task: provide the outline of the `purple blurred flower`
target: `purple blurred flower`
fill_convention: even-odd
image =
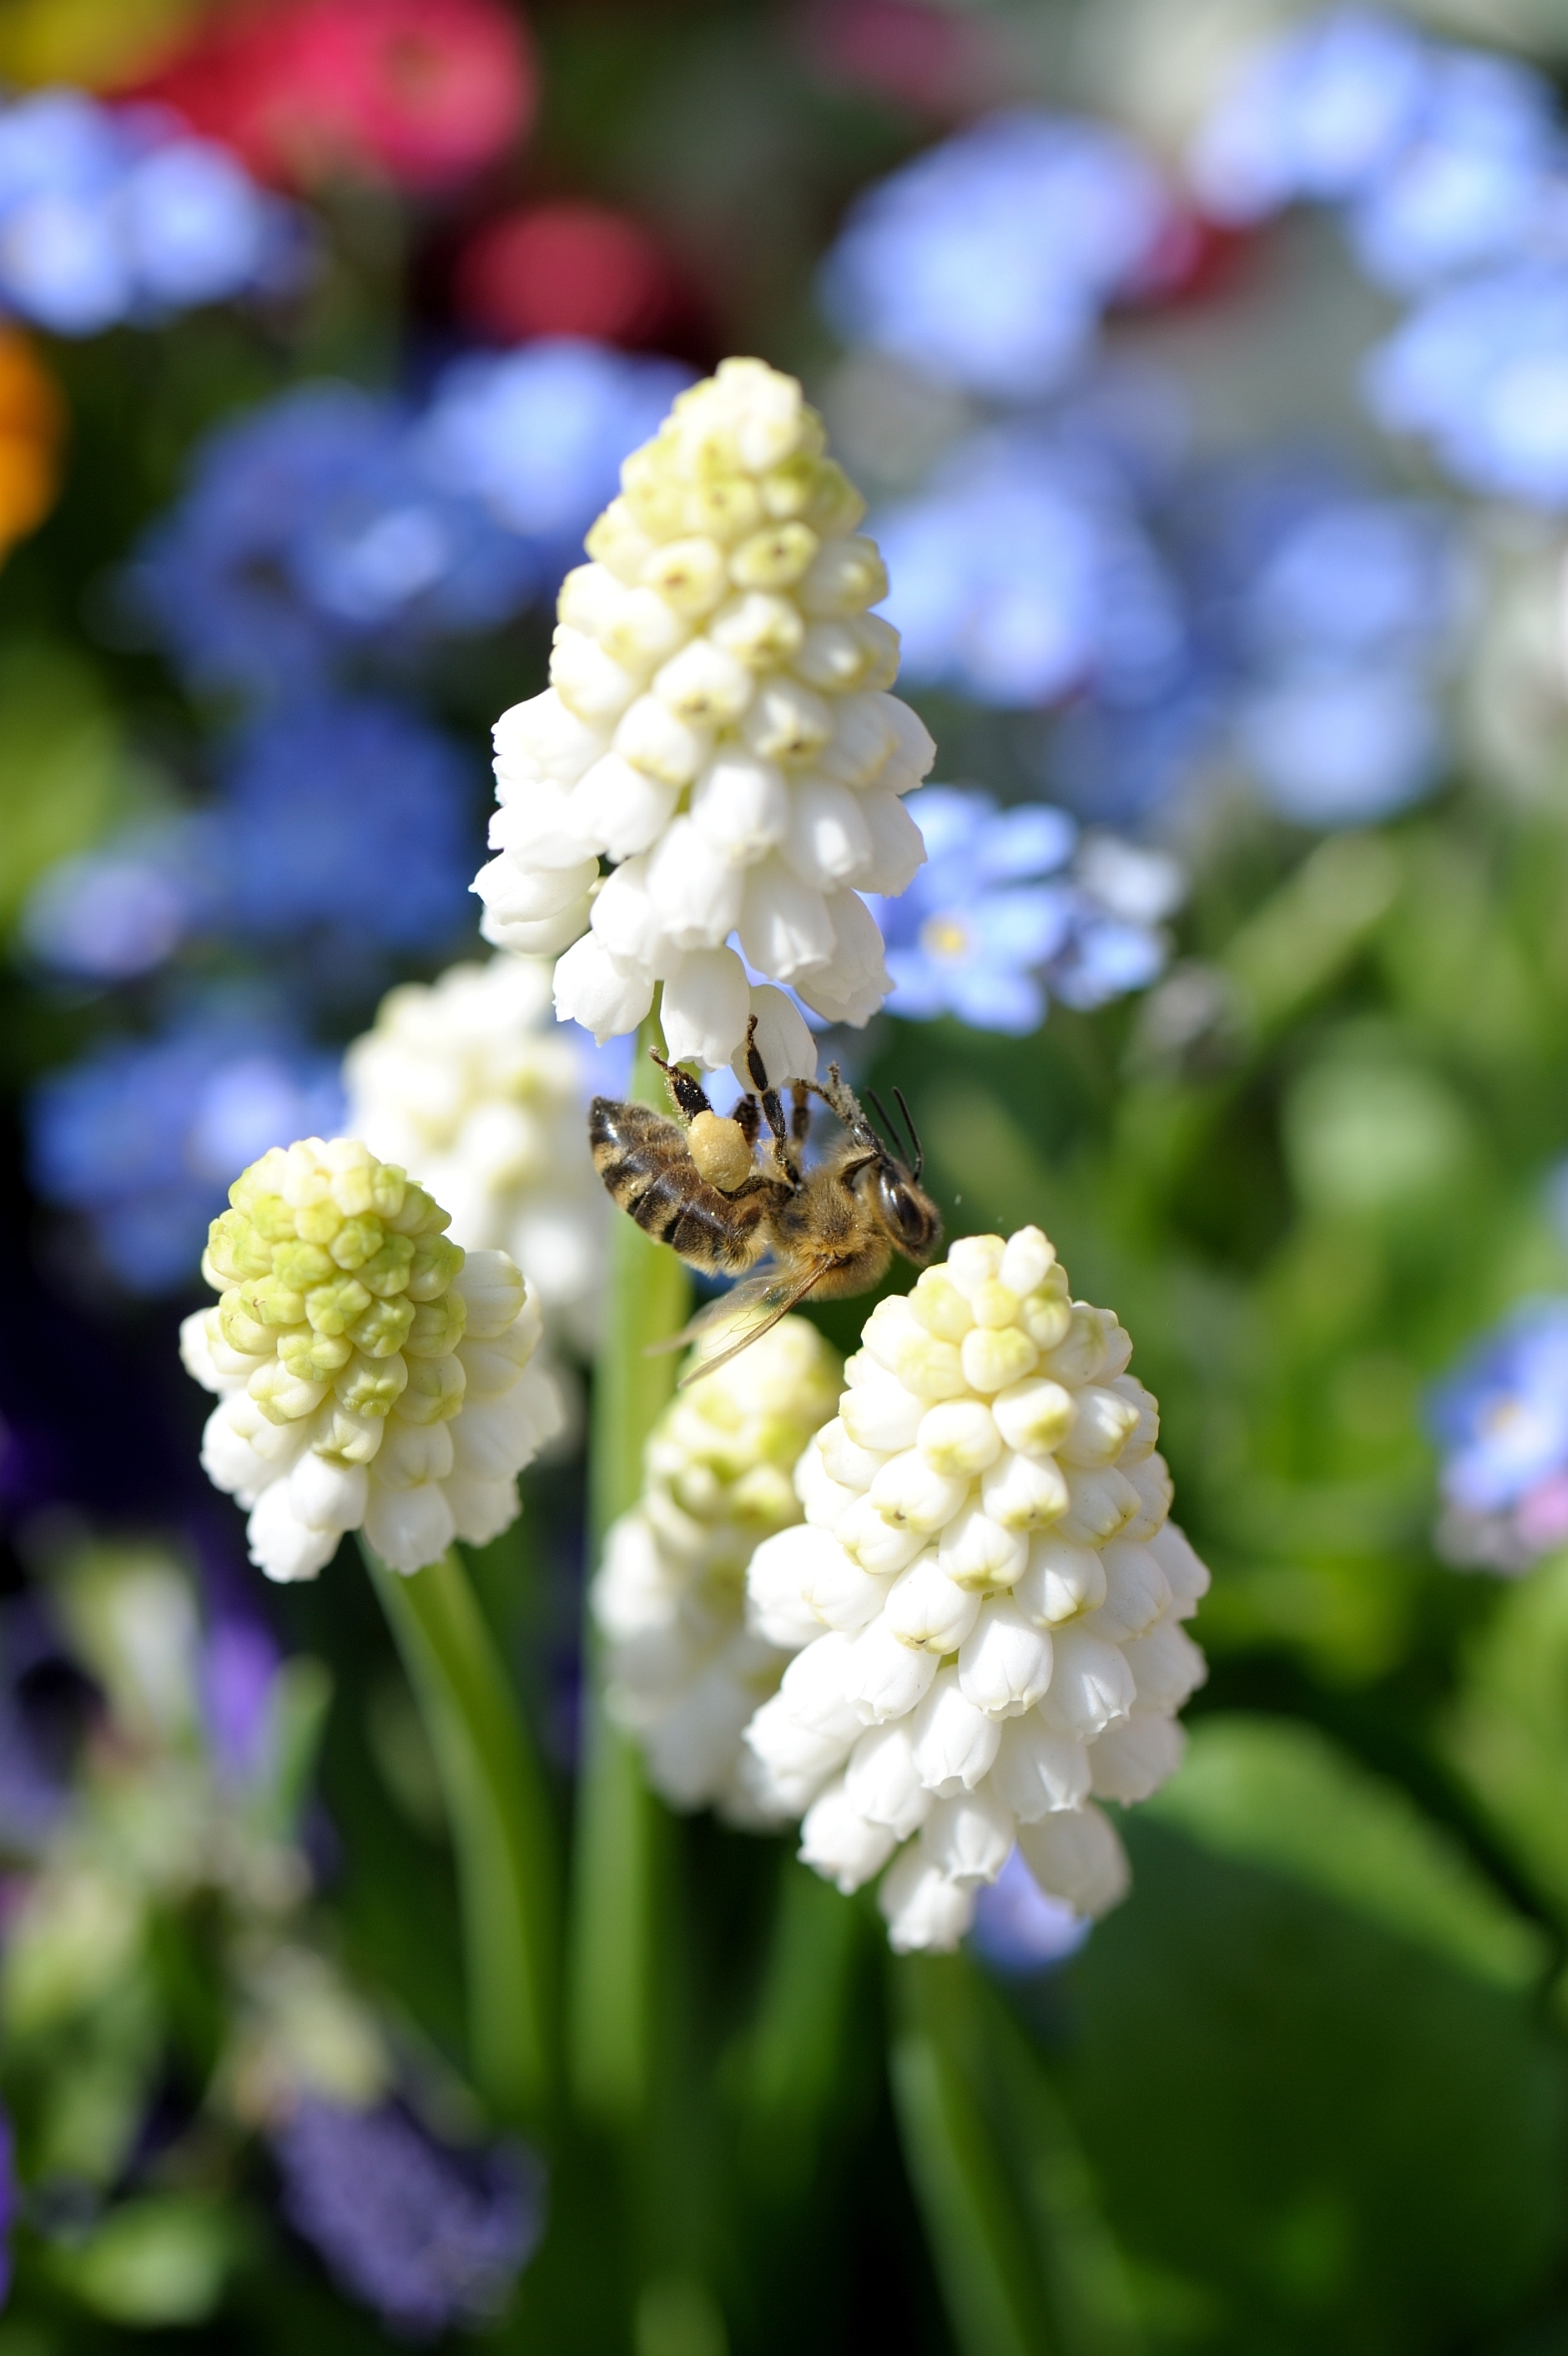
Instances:
[[[1427,1420],[1442,1454],[1440,1489],[1447,1509],[1438,1542],[1450,1559],[1516,1571],[1568,1537],[1568,1300],[1542,1299],[1521,1307],[1431,1393]]]
[[[272,1704],[282,1654],[266,1628],[255,1618],[224,1613],[208,1627],[201,1656],[200,1685],[203,1718],[212,1755],[221,1771],[232,1783],[254,1784],[272,1764],[269,1756],[273,1725]]]
[[[389,2103],[372,2110],[352,2110],[306,2095],[271,2139],[282,2178],[284,2212],[292,2227],[315,2247],[344,2291],[378,2312],[391,2329],[407,2337],[432,2338],[451,2327],[480,2323],[500,2309],[544,2230],[544,2170],[531,2153],[518,2147],[463,2154],[436,2143],[402,2107]]]
[[[1145,283],[1173,219],[1172,201],[1154,166],[1120,135],[1099,124],[1020,109],[994,115],[920,156],[859,197],[819,281],[824,310],[845,342],[873,344],[977,393],[1026,401],[1056,385],[1087,351],[1105,305]]]
[[[1041,1891],[1018,1850],[1013,1848],[995,1881],[980,1888],[970,1942],[993,1967],[1010,1974],[1034,1973],[1067,1959],[1083,1945],[1091,1926],[1062,1900]]]

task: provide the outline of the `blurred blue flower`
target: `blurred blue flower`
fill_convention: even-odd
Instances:
[[[134,830],[99,847],[58,862],[46,871],[24,904],[19,933],[29,956],[51,971],[72,979],[113,982],[133,980],[163,965],[195,931],[213,918],[218,895],[210,830],[198,820],[174,820],[160,826]]]
[[[1372,412],[1387,430],[1421,435],[1431,443],[1439,463],[1465,488],[1556,511],[1568,504],[1568,268],[1544,262],[1526,262],[1485,274],[1438,293],[1418,308],[1372,357],[1366,380]]]
[[[860,196],[819,280],[823,307],[845,342],[876,345],[966,389],[1006,400],[1030,399],[1061,381],[1089,347],[1105,305],[1147,283],[1173,219],[1172,201],[1155,168],[1127,140],[1101,125],[1021,109],[995,114],[924,154]]]
[[[454,362],[439,379],[415,437],[416,461],[429,480],[454,495],[475,498],[512,533],[539,545],[543,586],[554,591],[563,569],[579,560],[582,541],[590,524],[617,491],[620,462],[656,432],[676,395],[693,380],[693,371],[676,362],[626,354],[579,338],[549,338],[502,355],[472,355]]]
[[[1196,144],[1190,166],[1201,200],[1213,217],[1240,222],[1256,220],[1299,197],[1332,202],[1355,196],[1397,157],[1418,126],[1432,71],[1432,52],[1419,31],[1400,18],[1372,9],[1346,8],[1299,26],[1263,47],[1240,72]]]
[[[1470,583],[1453,519],[1423,502],[1371,497],[1325,469],[1286,461],[1249,471],[1202,493],[1203,526],[1191,573],[1199,635],[1224,679],[1231,747],[1273,808],[1298,824],[1329,828],[1374,822],[1420,798],[1439,776],[1446,751],[1438,688],[1468,602]]]
[[[995,1881],[980,1887],[970,1942],[988,1963],[1009,1974],[1029,1974],[1066,1960],[1082,1946],[1092,1925],[1061,1900],[1042,1891],[1026,1866],[1019,1850],[1014,1846]]]
[[[239,939],[261,945],[314,934],[351,960],[367,946],[402,951],[440,949],[462,931],[471,916],[469,886],[475,863],[475,783],[463,753],[414,709],[384,698],[324,696],[260,715],[234,741],[220,782],[214,841],[221,863],[223,921]]]
[[[300,217],[291,206],[257,188],[228,150],[186,133],[176,118],[149,108],[109,108],[81,91],[59,88],[0,106],[0,307],[60,334],[90,335],[126,319],[149,324],[184,308],[289,282],[304,254]]]
[[[338,657],[356,645],[490,625],[520,606],[540,585],[535,554],[472,500],[444,493],[415,464],[409,416],[397,402],[330,382],[303,385],[215,432],[197,453],[191,485],[179,507],[149,536],[129,585],[173,656],[194,685],[297,691],[321,683]]]
[[[127,586],[187,678],[196,686],[290,693],[319,686],[356,650],[397,658],[426,638],[491,628],[558,585],[594,517],[615,491],[621,458],[653,432],[689,370],[580,342],[545,342],[510,354],[460,360],[439,380],[425,411],[339,383],[307,383],[216,431],[198,452],[186,497],[149,536]]]
[[[1555,124],[1551,85],[1519,62],[1468,51],[1437,51],[1431,57],[1424,101],[1408,144],[1365,187],[1347,216],[1352,244],[1368,275],[1397,290],[1415,289],[1459,270],[1516,253],[1537,233],[1549,233],[1564,198],[1564,151]]]
[[[219,1010],[180,1021],[161,1039],[102,1042],[77,1064],[44,1076],[26,1104],[32,1176],[44,1199],[85,1216],[102,1260],[130,1291],[150,1294],[193,1282],[208,1221],[221,1209],[234,1174],[268,1147],[310,1134],[333,1135],[343,1113],[335,1059],[304,1049],[279,1026]]]
[[[307,2094],[272,2136],[288,2222],[318,2251],[342,2289],[377,2312],[400,2335],[432,2338],[452,2327],[480,2324],[500,2308],[544,2229],[544,2177],[538,2161],[523,2148],[459,2153],[438,2144],[397,2104],[355,2111]]]
[[[1515,1572],[1568,1539],[1568,1300],[1546,1298],[1517,1309],[1428,1398],[1428,1426],[1442,1454],[1440,1488],[1447,1509],[1437,1537],[1448,1559]]]
[[[1132,502],[1116,470],[1092,454],[1020,428],[975,437],[948,456],[923,495],[875,519],[893,587],[885,611],[902,635],[902,670],[907,681],[950,685],[981,702],[1017,708],[1051,701],[1093,678],[1112,692],[1151,688],[1175,673],[1183,653],[1182,616],[1175,592],[1137,522]]]
[[[1077,826],[1064,812],[1039,804],[1000,811],[991,797],[974,789],[924,788],[915,810],[928,850],[928,861],[902,898],[870,900],[884,935],[894,987],[891,1010],[909,1020],[951,1013],[977,1028],[1023,1034],[1039,1026],[1052,994],[1078,1007],[1091,1007],[1151,982],[1166,963],[1166,945],[1156,926],[1181,897],[1182,881],[1173,861],[1101,838],[1078,845]]]

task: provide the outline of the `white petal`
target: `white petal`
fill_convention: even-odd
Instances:
[[[678,789],[656,778],[612,751],[595,764],[573,790],[571,816],[585,838],[600,842],[610,858],[619,860],[647,850],[657,839],[674,812]]]
[[[471,1545],[485,1545],[511,1527],[522,1510],[516,1477],[484,1477],[460,1466],[441,1484],[453,1518],[456,1535]]]
[[[924,1820],[933,1802],[917,1771],[909,1719],[871,1728],[862,1734],[850,1755],[846,1769],[846,1788],[856,1809],[869,1819],[889,1826],[900,1840],[909,1837]]]
[[[1088,1795],[1091,1780],[1090,1754],[1081,1741],[1047,1729],[1037,1711],[1005,1723],[991,1780],[1000,1798],[1020,1819],[1030,1822],[1055,1809],[1079,1809]]]
[[[551,682],[559,697],[582,721],[600,727],[614,720],[638,692],[637,678],[613,660],[594,639],[580,631],[558,623],[550,663]]]
[[[962,1693],[953,1669],[942,1670],[915,1714],[911,1727],[917,1770],[924,1785],[939,1793],[978,1786],[989,1770],[998,1753],[1001,1723],[975,1708]]]
[[[693,787],[690,808],[692,823],[717,852],[738,866],[753,865],[784,839],[791,821],[791,802],[782,769],[734,746],[725,746],[707,765]]]
[[[818,1639],[823,1625],[803,1599],[803,1586],[808,1572],[809,1548],[822,1541],[826,1534],[807,1527],[789,1528],[763,1541],[753,1552],[747,1571],[746,1625],[755,1633],[790,1651]]]
[[[835,718],[828,702],[805,684],[776,673],[760,683],[746,710],[742,726],[743,737],[750,749],[761,758],[788,764],[808,761],[832,740]]]
[[[795,1657],[784,1671],[780,1694],[797,1723],[841,1743],[845,1751],[858,1735],[861,1723],[849,1697],[852,1668],[852,1642],[840,1633],[821,1635]]]
[[[1125,1803],[1138,1802],[1150,1796],[1179,1767],[1185,1747],[1185,1733],[1178,1721],[1154,1711],[1134,1710],[1128,1719],[1105,1730],[1087,1752],[1094,1793]]]
[[[646,969],[625,965],[611,958],[590,933],[568,950],[556,967],[555,1003],[559,1019],[575,1019],[591,1032],[600,1045],[612,1035],[634,1032],[652,1004],[654,978]]]
[[[1193,1614],[1210,1585],[1210,1575],[1180,1528],[1168,1520],[1147,1542],[1164,1570],[1172,1592],[1178,1616],[1185,1619]]]
[[[1046,1723],[1058,1731],[1089,1740],[1114,1720],[1127,1716],[1136,1694],[1133,1672],[1120,1649],[1071,1625],[1055,1632],[1051,1682],[1043,1707]]]
[[[896,1835],[888,1826],[870,1821],[856,1810],[841,1779],[829,1785],[815,1800],[802,1822],[799,1858],[848,1895],[879,1873],[896,1846]]]
[[[663,934],[683,949],[719,949],[738,923],[743,897],[743,874],[697,830],[689,815],[674,818],[648,858],[647,883]]]
[[[1178,1709],[1205,1680],[1208,1672],[1202,1652],[1173,1618],[1123,1647],[1123,1657],[1135,1680],[1138,1706],[1168,1712]]]
[[[1171,1602],[1170,1587],[1151,1547],[1117,1539],[1099,1550],[1107,1586],[1105,1598],[1086,1623],[1092,1633],[1119,1643],[1145,1634],[1160,1618]]]
[[[1031,1539],[1027,1569],[1012,1591],[1014,1604],[1042,1625],[1053,1626],[1096,1608],[1106,1595],[1106,1576],[1099,1552],[1048,1531]]]
[[[791,787],[790,826],[782,848],[786,864],[807,884],[827,892],[848,880],[871,859],[872,838],[857,797],[849,788],[824,778],[809,775],[799,778]]]
[[[935,1654],[902,1644],[882,1617],[877,1618],[851,1641],[853,1655],[846,1681],[847,1694],[862,1724],[874,1725],[906,1716],[929,1690],[939,1666]]]
[[[1053,1655],[1051,1638],[1005,1599],[987,1603],[959,1651],[958,1670],[960,1689],[968,1700],[989,1716],[1008,1719],[1020,1717],[1044,1697],[1051,1680]]]
[[[1022,1574],[1027,1563],[1028,1543],[1024,1534],[993,1521],[978,1504],[966,1504],[943,1529],[939,1543],[939,1557],[946,1574],[960,1584],[982,1592],[1011,1586]]]
[[[782,990],[770,984],[751,986],[749,1012],[758,1018],[753,1042],[771,1082],[779,1085],[786,1079],[815,1078],[818,1066],[816,1042],[797,1006]],[[730,1065],[742,1090],[750,1090],[753,1084],[738,1055]]]
[[[957,1586],[941,1569],[936,1553],[929,1549],[895,1580],[887,1595],[886,1618],[888,1627],[903,1644],[923,1648],[940,1658],[958,1650],[973,1629],[980,1612],[980,1597]]]
[[[506,710],[494,725],[493,736],[497,784],[504,790],[545,778],[570,787],[603,750],[602,734],[568,708],[553,688]]]
[[[335,1554],[342,1533],[335,1528],[322,1530],[305,1523],[292,1507],[288,1482],[279,1480],[262,1492],[246,1523],[250,1557],[272,1581],[287,1583],[314,1578]]]
[[[673,1062],[693,1058],[714,1069],[726,1063],[743,1037],[749,1005],[749,991],[743,965],[733,951],[723,947],[687,952],[666,980],[661,1003],[667,1055]]]
[[[655,695],[643,695],[630,705],[615,729],[611,749],[624,760],[677,793],[695,779],[710,757],[712,731],[681,718]]]
[[[887,1522],[866,1497],[853,1497],[834,1523],[836,1537],[864,1568],[880,1578],[905,1570],[929,1543],[924,1533]]]
[[[854,891],[838,891],[825,904],[836,937],[828,964],[797,976],[798,991],[808,1005],[827,1019],[862,1026],[879,1010],[893,986],[886,967],[882,937],[870,910]]]
[[[375,1477],[380,1488],[405,1489],[444,1478],[453,1470],[454,1450],[450,1418],[427,1424],[413,1424],[396,1415],[389,1417],[386,1438],[375,1459]]]
[[[974,1884],[993,1882],[1012,1850],[1015,1836],[1015,1818],[989,1788],[936,1799],[920,1833],[920,1848],[931,1863],[951,1881]]]
[[[1043,1890],[1063,1899],[1082,1915],[1096,1916],[1108,1910],[1125,1894],[1131,1880],[1125,1855],[1114,1827],[1100,1810],[1090,1803],[1079,1812],[1056,1812],[1019,1828],[1018,1845],[1028,1866]]]
[[[287,1482],[290,1511],[310,1529],[340,1533],[361,1526],[368,1502],[368,1474],[364,1465],[348,1465],[307,1450],[296,1460]]]
[[[821,967],[834,953],[837,935],[822,894],[801,883],[775,854],[746,871],[746,886],[738,934],[750,966],[773,981],[790,982],[808,969]]]
[[[865,790],[858,798],[870,841],[869,853],[857,870],[844,879],[860,891],[896,897],[905,891],[928,858],[924,838],[915,819],[898,796],[878,788]]]
[[[976,1901],[973,1886],[952,1882],[927,1860],[917,1843],[910,1843],[893,1862],[879,1890],[879,1904],[889,1927],[889,1942],[895,1952],[947,1952],[957,1948],[973,1921]]]
[[[605,879],[595,900],[591,920],[592,937],[609,956],[627,965],[637,965],[657,973],[663,941],[661,922],[648,887],[648,860],[640,856],[627,859]]]
[[[433,1481],[392,1491],[378,1478],[372,1478],[364,1527],[366,1536],[377,1553],[394,1569],[408,1575],[439,1559],[451,1544],[455,1533],[455,1517],[442,1487]]]
[[[492,1338],[513,1327],[524,1308],[526,1284],[508,1253],[494,1249],[469,1249],[464,1265],[452,1280],[451,1291],[463,1300],[467,1314],[467,1333],[477,1339]]]

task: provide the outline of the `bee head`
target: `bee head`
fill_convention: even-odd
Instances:
[[[874,1193],[877,1214],[899,1252],[918,1265],[928,1261],[942,1238],[942,1222],[939,1210],[920,1182],[923,1169],[923,1150],[902,1090],[894,1091],[914,1153],[910,1163],[865,1123],[867,1141],[875,1147],[876,1157],[866,1174]],[[870,1098],[890,1138],[898,1135],[881,1101],[873,1094]]]

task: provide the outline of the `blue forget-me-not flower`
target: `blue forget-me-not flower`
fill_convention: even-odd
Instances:
[[[969,391],[1008,401],[1031,399],[1060,383],[1089,349],[1105,306],[1147,284],[1174,215],[1171,198],[1155,166],[1121,135],[1102,125],[1021,109],[994,114],[914,160],[861,196],[823,269],[820,294],[831,322],[847,342],[873,345]]]
[[[81,91],[57,88],[0,106],[0,309],[65,336],[91,335],[125,320],[150,325],[182,310],[248,291],[283,288],[296,278],[305,254],[301,217],[293,207],[258,189],[227,149],[188,134],[178,120],[158,108],[105,106]]]
[[[1452,1561],[1515,1572],[1568,1539],[1568,1300],[1548,1298],[1525,1304],[1510,1317],[1431,1394],[1429,1424],[1442,1455],[1440,1486],[1446,1510],[1438,1532],[1438,1546]]]
[[[891,1011],[917,1021],[950,1012],[977,1028],[1022,1034],[1038,1027],[1052,995],[1073,1006],[1092,1007],[1155,980],[1169,952],[1159,925],[1182,897],[1183,879],[1173,860],[1104,837],[1080,842],[1076,824],[1065,812],[1037,803],[1000,811],[991,797],[975,789],[929,787],[923,793],[919,815],[929,859],[903,897],[871,902],[887,944],[887,964],[895,982]]]
[[[50,1073],[34,1088],[27,1107],[32,1176],[44,1199],[85,1217],[101,1259],[128,1290],[151,1294],[190,1282],[208,1222],[223,1206],[232,1173],[282,1138],[335,1132],[342,1111],[335,1059],[306,1050],[280,1025],[218,1008],[183,1017],[158,1038],[103,1041],[73,1066]]]

